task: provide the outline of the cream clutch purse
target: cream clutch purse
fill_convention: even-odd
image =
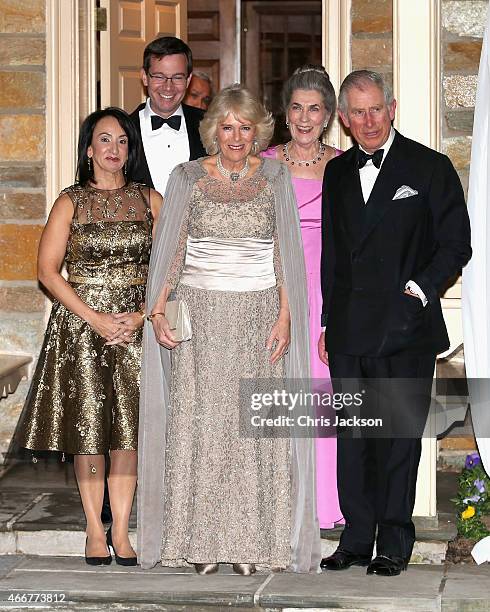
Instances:
[[[188,305],[184,300],[176,300],[167,301],[165,309],[165,316],[176,341],[186,341],[192,339],[192,333],[191,322]]]

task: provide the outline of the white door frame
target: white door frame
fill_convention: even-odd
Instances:
[[[60,190],[74,183],[76,164],[80,114],[86,115],[94,110],[96,104],[95,95],[96,81],[95,0],[72,0],[68,2],[56,0],[46,0],[46,48],[47,52],[46,67],[46,200],[48,213]]]
[[[343,80],[351,70],[351,0],[322,0],[322,30],[323,50],[322,59],[335,91],[338,92]],[[350,137],[346,135],[340,124],[337,115],[333,120],[327,134],[326,141],[330,144],[344,150],[348,149],[352,144]]]

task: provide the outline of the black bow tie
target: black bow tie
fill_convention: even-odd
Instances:
[[[375,167],[379,169],[381,165],[383,159],[384,149],[379,149],[371,155],[367,153],[360,149],[358,151],[358,167],[361,168],[365,166],[368,160],[371,160]]]
[[[166,119],[157,115],[152,115],[151,118],[152,130],[156,130],[162,127],[162,125],[166,124],[173,129],[177,131],[180,130],[181,121],[182,117],[179,115],[170,117]]]

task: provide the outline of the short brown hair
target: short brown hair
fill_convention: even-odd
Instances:
[[[186,57],[187,67],[187,76],[191,74],[193,66],[192,54],[191,50],[187,44],[177,37],[168,36],[158,38],[149,43],[144,50],[143,61],[143,69],[147,75],[149,71],[152,57],[159,59],[168,55],[182,54]]]

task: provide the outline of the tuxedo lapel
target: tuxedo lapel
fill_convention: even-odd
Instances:
[[[154,186],[147,162],[143,143],[139,113],[145,106],[144,102],[136,108],[130,116],[136,129],[137,129],[141,139],[141,154],[138,158],[137,163],[135,180],[139,182],[143,183],[152,188],[154,188]]]
[[[190,160],[194,160],[207,155],[201,143],[199,132],[199,127],[200,119],[202,119],[203,114],[195,109],[184,104],[182,105],[183,113],[185,118],[188,136],[190,155]]]
[[[359,241],[363,227],[364,222],[365,208],[357,162],[357,147],[353,147],[349,151],[345,153],[345,171],[339,182],[339,194],[341,194],[343,203],[340,218],[342,221],[344,234],[347,235],[352,246],[356,246]]]
[[[402,161],[400,154],[400,135],[397,133],[383,163],[366,205],[365,219],[360,241],[361,244],[367,239],[369,235],[393,205],[392,198],[400,184],[400,165]]]

